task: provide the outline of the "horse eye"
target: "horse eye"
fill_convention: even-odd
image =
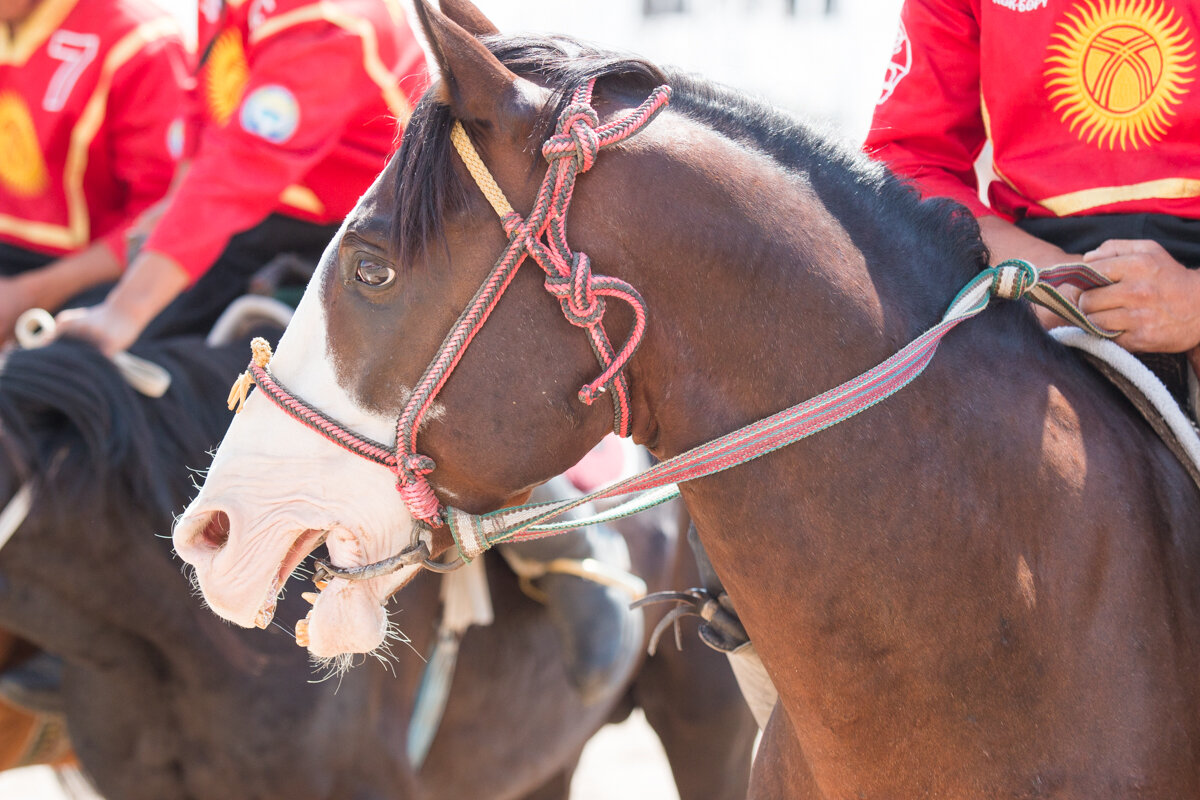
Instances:
[[[370,287],[379,288],[390,284],[395,276],[395,272],[391,267],[374,262],[367,259],[360,259],[355,275],[356,280]]]

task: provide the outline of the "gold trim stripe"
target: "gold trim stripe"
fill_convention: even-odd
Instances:
[[[81,248],[90,242],[90,219],[83,184],[88,158],[88,151],[106,116],[106,105],[114,74],[147,44],[178,32],[173,18],[164,17],[139,26],[122,37],[107,53],[96,87],[72,131],[64,169],[63,184],[68,206],[68,226],[61,226],[41,222],[22,220],[0,213],[0,232],[17,236],[32,244],[68,250]]]
[[[1123,186],[1099,187],[1064,194],[1037,201],[1058,216],[1066,216],[1113,203],[1155,199],[1184,199],[1200,197],[1200,179],[1176,177],[1155,180]]]
[[[294,208],[318,215],[326,214],[326,208],[317,195],[310,188],[296,184],[292,184],[284,189],[279,198],[281,202]]]
[[[351,15],[335,5],[322,1],[270,18],[251,32],[249,40],[251,44],[256,44],[286,29],[303,23],[322,20],[337,26],[359,37],[362,43],[364,68],[370,78],[379,87],[390,111],[405,126],[412,112],[411,104],[399,87],[399,78],[388,69],[379,54],[378,41],[374,27],[369,20]]]

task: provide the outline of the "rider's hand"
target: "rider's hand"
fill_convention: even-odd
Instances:
[[[56,316],[58,338],[65,336],[87,340],[108,356],[127,349],[139,336],[145,325],[106,301],[96,306],[68,309]]]
[[[1084,256],[1084,261],[1115,284],[1083,292],[1079,301],[1080,308],[1097,326],[1124,332],[1114,341],[1133,352],[1179,353],[1188,351],[1200,344],[1200,273],[1188,269],[1173,258],[1156,242],[1145,240],[1109,240]]]
[[[137,339],[148,324],[176,297],[188,286],[190,278],[173,259],[155,252],[146,252],[139,255],[102,304],[88,308],[67,310],[57,315],[58,335],[76,337],[90,341],[108,356],[127,349]]]

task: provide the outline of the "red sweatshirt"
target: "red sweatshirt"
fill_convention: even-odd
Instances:
[[[896,47],[865,149],[915,181],[924,195],[953,197],[980,215],[996,213],[1008,219],[1085,214],[1155,212],[1200,219],[1200,3],[1183,0],[905,0]],[[990,208],[979,201],[973,164],[987,140],[993,145],[993,170],[997,177],[986,188]]]
[[[187,75],[187,57],[174,19],[149,0],[42,0],[10,37],[8,26],[0,26],[0,240],[34,251],[55,255],[76,251],[101,238],[124,260],[124,229],[140,212],[164,195],[176,166],[168,145],[172,121],[180,119]]]
[[[234,234],[247,230],[275,212],[318,223],[340,222],[383,168],[414,101],[426,86],[423,54],[394,0],[200,0],[198,39],[203,60],[194,91],[188,137],[191,167],[145,247],[176,260],[195,280],[211,266]]]

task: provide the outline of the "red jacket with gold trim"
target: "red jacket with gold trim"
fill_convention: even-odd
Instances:
[[[12,34],[0,25],[0,240],[37,252],[58,255],[78,250],[101,238],[123,259],[125,229],[140,212],[164,195],[176,166],[168,144],[172,122],[180,119],[187,77],[187,57],[175,19],[148,0],[42,0]]]
[[[865,149],[914,181],[924,195],[953,197],[979,215],[996,213],[1006,218],[1153,212],[1200,219],[1200,3],[1177,0],[906,0],[901,17],[901,28]],[[992,179],[986,188],[987,206],[980,202],[974,165],[986,141],[992,143]]]
[[[195,279],[211,266],[234,234],[247,230],[275,212],[318,223],[340,222],[384,167],[414,101],[427,86],[424,57],[395,0],[200,0],[198,38],[202,60],[193,97],[188,140],[191,163],[169,206],[146,243],[145,248],[170,256]]]

